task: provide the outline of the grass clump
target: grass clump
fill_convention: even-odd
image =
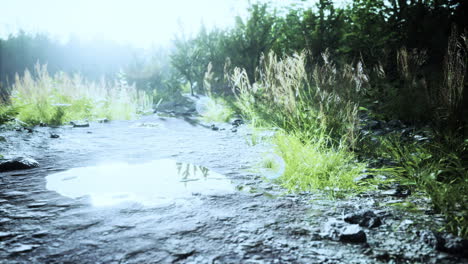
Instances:
[[[0,103],[0,125],[12,120],[17,116],[18,112],[18,108],[10,105],[1,105]]]
[[[446,227],[447,231],[463,237],[468,237],[468,176],[467,163],[468,140],[454,137],[441,139],[423,144],[419,143],[403,142],[399,137],[391,137],[383,140],[381,145],[376,151],[379,155],[392,160],[398,165],[393,168],[393,174],[400,182],[421,190],[425,192],[431,199],[435,212],[443,214],[447,220]]]
[[[146,94],[138,92],[134,86],[127,85],[126,82],[106,82],[96,83],[88,82],[78,75],[72,77],[62,73],[57,74],[53,77],[49,75],[45,66],[36,65],[34,76],[27,70],[22,78],[17,75],[12,91],[11,102],[12,107],[18,110],[17,118],[31,125],[35,125],[41,123],[45,123],[51,125],[60,125],[73,120],[92,120],[97,118],[120,119],[130,119],[136,116],[138,112],[151,107],[151,103]]]
[[[233,117],[234,113],[234,112],[226,102],[222,99],[221,98],[215,99],[210,98],[206,103],[204,106],[204,111],[202,114],[202,119],[207,122],[227,122]]]
[[[352,94],[360,91],[366,78],[359,65],[354,68],[348,65],[341,74],[334,64],[328,60],[328,55],[324,54],[324,64],[316,65],[312,74],[308,75],[306,68],[306,52],[282,58],[278,58],[273,52],[261,59],[261,66],[257,69],[258,77],[255,82],[251,83],[245,70],[236,68],[230,77],[232,82],[237,100],[237,106],[247,119],[254,120],[256,125],[271,127],[279,127],[282,131],[273,140],[278,153],[284,161],[286,166],[284,173],[280,178],[281,183],[291,191],[328,190],[334,196],[362,188],[353,181],[361,173],[366,165],[359,163],[354,163],[354,155],[349,150],[356,140],[358,106]]]
[[[353,154],[349,152],[345,146],[330,147],[327,137],[315,138],[304,142],[303,137],[299,135],[280,133],[273,140],[277,152],[283,159],[286,165],[284,173],[280,178],[282,184],[289,189],[295,191],[326,190],[334,196],[340,195],[358,190],[359,186],[355,183],[354,179],[361,174],[366,166],[365,164],[356,162]]]

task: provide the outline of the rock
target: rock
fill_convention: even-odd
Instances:
[[[43,207],[47,205],[47,203],[43,202],[34,202],[27,205],[28,208],[38,208]]]
[[[236,133],[237,132],[237,128],[233,128],[232,127],[231,132]]]
[[[362,210],[362,211],[355,213],[346,215],[344,219],[347,222],[353,224],[357,224],[362,227],[370,228],[379,227],[382,223],[380,217],[376,215],[373,211],[369,210]]]
[[[371,120],[369,121],[368,121],[364,128],[364,129],[369,130],[373,130],[381,128],[381,123],[379,121]]]
[[[380,129],[376,129],[372,134],[375,136],[381,136],[387,134],[387,131]]]
[[[35,160],[31,158],[25,157],[20,157],[1,162],[0,163],[0,172],[29,169],[39,167],[39,163]]]
[[[55,138],[53,139],[58,138],[60,137],[58,134],[52,133],[50,134],[50,138]]]
[[[388,125],[389,126],[393,128],[403,128],[404,126],[404,124],[399,120],[391,120],[387,123]]]
[[[82,128],[91,126],[88,124],[90,123],[84,122],[83,123],[75,122],[71,121],[70,124],[75,128]]]
[[[7,141],[5,137],[1,136],[0,137],[0,142],[6,142]]]
[[[340,231],[341,231],[345,224],[346,223],[337,220],[333,218],[329,218],[321,227],[320,234],[320,236],[325,237],[327,237],[333,240],[338,240],[339,238]]]
[[[291,235],[300,236],[306,236],[310,234],[310,230],[302,226],[298,225],[293,225],[295,226],[291,226],[287,227],[288,230]]]
[[[468,257],[468,240],[457,237],[451,234],[443,234],[442,236],[444,240],[444,246],[442,251],[444,251],[452,254],[461,255]]]
[[[19,245],[13,248],[8,250],[8,252],[13,253],[20,253],[30,251],[40,246],[38,245],[30,244],[32,245],[25,244],[21,244],[23,245]]]
[[[213,124],[210,126],[211,130],[216,131],[220,130],[219,129],[218,127]]]
[[[9,218],[0,218],[0,225],[3,224],[10,222],[12,220]],[[1,231],[0,233],[2,233]]]
[[[466,257],[468,257],[468,240],[457,237],[451,234],[445,233],[436,233],[432,231],[427,230],[419,232],[420,240],[429,245],[437,250],[445,252],[452,254],[459,255]]]
[[[0,232],[0,240],[7,238],[9,238],[15,236],[15,234],[8,232]]]
[[[366,235],[364,231],[358,226],[360,225],[351,225],[343,228],[339,235],[339,240],[343,242],[352,243],[366,243],[367,241]]]
[[[242,119],[234,119],[231,123],[231,125],[236,127],[241,125],[245,123],[244,122]]]
[[[99,122],[97,123],[108,123],[109,121],[109,119],[105,118],[100,119],[96,120]]]
[[[403,185],[397,185],[395,189],[392,189],[385,191],[382,192],[383,195],[387,195],[397,197],[404,198],[410,195],[411,195],[411,189]]]

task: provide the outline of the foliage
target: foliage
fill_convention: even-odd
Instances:
[[[124,82],[107,83],[103,80],[100,84],[85,81],[81,76],[77,75],[71,77],[63,73],[56,74],[53,78],[49,75],[45,66],[41,66],[37,64],[35,70],[36,79],[27,70],[21,79],[18,75],[13,88],[11,101],[14,108],[18,110],[18,119],[29,124],[35,124],[44,123],[52,125],[59,125],[74,120],[93,119],[97,118],[120,119],[131,119],[137,112],[142,111],[151,106],[145,94],[137,92],[135,87],[128,85]]]
[[[227,122],[231,119],[234,114],[234,112],[233,111],[223,99],[219,98],[220,99],[213,99],[207,100],[207,102],[204,108],[205,111],[201,113],[202,117],[203,120],[207,122]]]
[[[18,113],[18,108],[14,107],[10,105],[4,105],[0,104],[0,125],[5,123],[14,119]]]
[[[355,162],[355,157],[350,153],[345,145],[330,147],[329,139],[326,135],[322,135],[304,142],[304,136],[299,134],[289,134],[279,133],[274,140],[277,152],[283,159],[286,165],[285,171],[280,179],[282,184],[290,190],[299,191],[306,191],[318,189],[325,190],[335,196],[340,196],[350,192],[358,190],[359,186],[355,183],[354,179],[361,174],[365,167],[365,164]]]
[[[170,50],[159,47],[151,51],[151,55],[136,56],[131,64],[126,67],[122,74],[127,83],[134,84],[139,91],[144,91],[148,94],[152,94],[152,100],[154,105],[157,106],[179,102],[183,101],[182,90],[182,85],[180,81],[181,77],[170,62]]]
[[[468,141],[458,138],[445,138],[442,142],[438,142],[422,144],[407,142],[402,142],[400,138],[396,137],[391,137],[383,140],[382,144],[375,150],[379,155],[397,162],[398,166],[391,170],[400,180],[409,185],[424,190],[431,198],[436,212],[443,213],[447,219],[447,230],[461,236],[468,237],[468,165],[467,161],[468,145]]]
[[[34,69],[36,63],[47,64],[49,72],[53,75],[61,71],[72,75],[78,73],[89,80],[98,81],[103,76],[110,79],[114,78],[121,69],[132,62],[134,54],[140,52],[129,46],[103,40],[82,41],[75,38],[70,38],[67,43],[62,43],[46,34],[41,33],[35,34],[20,31],[16,34],[11,34],[5,39],[0,39],[0,87],[1,85],[0,95],[3,96],[10,91],[6,90],[14,83],[16,73],[22,74],[27,69],[33,75],[35,74]]]
[[[236,68],[232,74],[231,79],[237,99],[237,105],[244,115],[250,119],[261,120],[279,127],[287,131],[302,131],[305,135],[324,134],[329,135],[337,142],[344,140],[352,144],[356,140],[357,106],[351,99],[353,92],[358,93],[365,78],[360,75],[360,70],[354,70],[349,64],[343,74],[338,73],[333,63],[324,55],[326,63],[322,66],[315,66],[314,77],[310,80],[306,71],[306,52],[301,53],[279,59],[273,52],[264,58],[258,71],[259,79],[251,85],[245,70]]]

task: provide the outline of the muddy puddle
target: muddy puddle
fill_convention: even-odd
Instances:
[[[149,162],[137,164],[131,164],[123,162],[103,164],[94,166],[74,168],[47,176],[46,188],[69,198],[87,198],[93,206],[111,206],[120,204],[136,202],[146,206],[157,206],[202,195],[219,195],[234,192],[235,189],[230,180],[223,175],[201,166],[169,159],[161,159]]]

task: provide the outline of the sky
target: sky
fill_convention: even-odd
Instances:
[[[177,34],[184,32],[188,35],[193,34],[198,31],[202,22],[209,29],[216,26],[222,28],[232,26],[236,15],[245,16],[249,1],[245,0],[0,0],[1,4],[0,13],[0,37],[6,38],[10,33],[16,33],[21,29],[27,32],[35,32],[46,33],[55,38],[66,40],[72,36],[82,39],[103,39],[116,41],[142,47],[146,47],[156,44],[168,43]],[[302,0],[268,0],[278,5],[289,5]],[[312,4],[318,0],[308,0],[307,3]],[[250,0],[253,2],[266,0]]]
[[[190,33],[198,30],[202,21],[208,27],[224,27],[232,25],[234,16],[243,13],[248,1],[236,0],[1,0],[0,15],[0,36],[5,37],[21,28],[28,32],[44,32],[61,39],[66,39],[72,35],[83,39],[101,38],[115,40],[122,42],[129,42],[133,44],[146,46],[152,43],[168,42],[178,32],[183,28],[185,32]]]

